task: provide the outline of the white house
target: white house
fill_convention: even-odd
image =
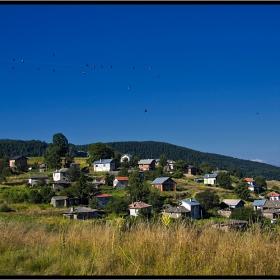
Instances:
[[[266,195],[266,197],[270,200],[280,200],[280,194],[274,191],[271,192]]]
[[[48,176],[46,175],[36,174],[32,174],[34,175],[30,175],[28,181],[28,182],[32,187],[37,184],[37,182],[40,180],[42,180],[46,183],[44,184],[49,184],[50,181]]]
[[[130,212],[130,216],[136,216],[134,217],[138,216],[138,212],[143,209],[147,209],[147,211],[151,213],[152,207],[152,205],[150,205],[141,201],[137,202],[134,202],[128,206]]]
[[[68,169],[69,168],[62,168],[62,169],[54,171],[53,174],[53,180],[56,181],[68,183],[70,182],[70,175]]]
[[[219,175],[215,174],[205,174],[203,178],[204,178],[204,184],[207,185],[216,185],[217,181],[217,176]]]
[[[101,160],[94,161],[94,170],[95,172],[106,171],[114,171],[115,169],[115,161],[114,163],[113,159],[99,159]]]
[[[130,154],[125,154],[121,156],[120,161],[121,162],[125,161],[123,160],[126,159],[127,159],[128,163],[132,158],[132,155]]]
[[[184,199],[179,203],[179,205],[184,207],[191,212],[190,215],[191,218],[195,219],[199,219],[201,218],[200,207],[200,203],[193,198],[192,198],[188,200]]]

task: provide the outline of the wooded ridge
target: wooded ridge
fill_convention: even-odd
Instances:
[[[159,159],[163,153],[170,160],[176,160],[180,159],[197,166],[204,162],[206,162],[216,167],[221,170],[227,170],[234,167],[242,171],[244,176],[249,177],[263,176],[267,180],[280,180],[280,167],[275,166],[263,163],[255,162],[217,154],[201,152],[187,148],[163,142],[149,141],[144,141],[140,142],[136,141],[127,141],[123,142],[109,142],[105,143],[114,149],[114,151],[123,154],[130,154],[134,156],[139,156],[142,158],[150,158]],[[20,140],[0,139],[0,148],[6,156],[10,157],[18,155],[23,155],[27,157],[32,157],[43,156],[44,153],[49,143],[37,140],[24,141]],[[82,145],[69,144],[69,147],[75,152],[82,150],[86,152],[90,144]]]

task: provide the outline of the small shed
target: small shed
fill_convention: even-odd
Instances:
[[[98,218],[98,210],[87,207],[76,207],[78,208],[71,207],[71,209],[63,212],[63,216],[64,216],[70,219],[75,219],[84,220]]]

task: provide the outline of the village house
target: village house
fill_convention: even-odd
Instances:
[[[153,182],[149,183],[154,187],[158,189],[160,191],[176,191],[176,182],[169,177],[158,177],[160,178],[156,178]]]
[[[166,169],[167,172],[173,173],[174,169],[174,165],[175,161],[171,160],[167,160]]]
[[[138,216],[138,212],[141,210],[145,209],[148,213],[151,213],[152,209],[152,205],[145,203],[141,201],[137,201],[139,202],[134,202],[129,205],[128,208],[130,212],[130,216],[136,216],[134,217]]]
[[[9,159],[9,167],[12,168],[19,168],[24,171],[26,171],[28,167],[27,160],[28,162],[28,158],[24,156],[16,156]]]
[[[190,217],[193,219],[199,219],[201,218],[200,203],[193,198],[192,198],[188,200],[186,199],[184,199],[179,202],[179,205],[184,207],[188,210],[190,211]]]
[[[92,184],[96,187],[94,188],[99,189],[99,187],[105,185],[106,183],[106,177],[104,176],[100,179],[94,178],[92,182]]]
[[[93,165],[94,167],[94,172],[97,172],[108,171],[108,172],[116,170],[115,169],[115,163],[113,159],[99,159],[101,160],[94,161]]]
[[[266,195],[266,198],[269,200],[280,200],[280,194],[274,191],[271,192]]]
[[[253,207],[254,211],[261,210],[262,210],[262,209],[265,204],[266,200],[254,200],[253,203]]]
[[[192,165],[188,165],[187,170],[188,171],[187,174],[190,175],[196,175],[197,171],[197,167],[196,167]]]
[[[28,184],[30,184],[32,187],[40,182],[40,180],[46,185],[48,185],[50,181],[48,175],[36,174],[32,174],[34,175],[29,175]]]
[[[204,185],[211,186],[212,186],[216,185],[217,181],[217,174],[205,174],[203,177],[204,181]]]
[[[245,178],[244,180],[247,182],[249,190],[254,191],[254,192],[259,191],[259,188],[256,184],[254,179],[252,178]]]
[[[138,166],[141,171],[151,170],[155,170],[156,166],[156,162],[155,159],[142,159],[138,162]]]
[[[120,175],[119,177],[115,177],[115,179],[113,181],[113,187],[116,189],[122,189],[129,184],[128,183],[129,178],[125,176],[121,177]]]
[[[121,163],[124,162],[125,158],[128,162],[132,159],[132,155],[130,154],[125,154],[121,156],[120,161]]]
[[[163,209],[161,210],[161,214],[164,216],[168,216],[172,218],[179,218],[183,216],[186,217],[190,217],[191,215],[191,211],[187,209],[183,206],[179,205],[180,206],[172,206],[169,204],[165,204],[164,206],[163,204]]]
[[[79,199],[76,197],[60,196],[55,196],[51,198],[51,200],[50,204],[51,204],[55,207],[60,207],[62,206],[67,207],[73,205],[78,205],[79,203]]]
[[[71,180],[68,168],[62,168],[62,169],[54,171],[53,174],[53,182],[54,180],[53,187],[56,192],[57,191],[67,188],[71,186]]]
[[[71,209],[63,212],[63,216],[64,216],[70,219],[75,219],[84,220],[98,218],[98,210],[87,207],[76,207],[78,208],[71,207]]]
[[[104,208],[107,204],[112,198],[112,196],[111,195],[102,193],[103,194],[97,194],[92,197],[95,198],[97,201],[98,208]]]
[[[244,207],[244,201],[240,199],[223,199],[221,203],[221,207],[222,209],[218,211],[218,214],[229,218],[231,214],[234,209],[240,207]]]
[[[70,167],[74,167],[76,170],[80,171],[80,163],[72,162],[71,164],[70,162]]]
[[[279,218],[280,216],[280,201],[276,200],[266,200],[265,203],[262,208],[262,213],[261,211],[262,216],[267,218],[272,219]]]

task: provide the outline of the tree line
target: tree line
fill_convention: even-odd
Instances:
[[[201,152],[167,143],[162,142],[146,141],[141,142],[133,141],[128,141],[126,142],[109,142],[104,144],[109,146],[117,153],[121,154],[128,153],[134,156],[138,156],[141,158],[151,158],[158,159],[164,154],[168,159],[176,161],[177,160],[182,160],[192,165],[199,166],[203,163],[206,162],[217,169],[223,170],[238,169],[246,177],[251,177],[262,176],[268,180],[280,180],[280,168],[272,165],[246,160],[239,159],[232,157],[216,154]],[[43,156],[49,146],[53,144],[53,143],[48,144],[38,140],[25,141],[17,140],[1,139],[0,142],[0,148],[6,156],[10,157],[18,155],[23,155],[29,157]],[[80,150],[87,152],[89,151],[90,144],[84,145],[75,145],[68,142],[68,147],[73,156],[78,156],[77,152]]]

